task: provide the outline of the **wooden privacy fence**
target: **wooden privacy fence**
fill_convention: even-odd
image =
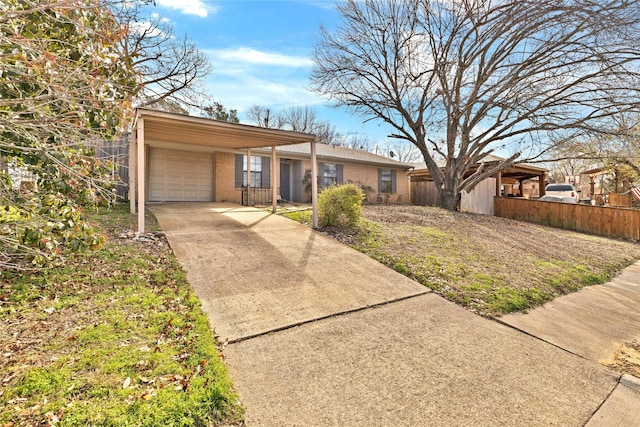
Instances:
[[[439,203],[439,197],[434,181],[412,181],[410,184],[410,203],[419,206],[437,206]]]
[[[609,196],[609,205],[615,207],[632,207],[632,196],[629,194],[620,194],[611,193]]]
[[[572,204],[500,197],[494,197],[494,211],[496,216],[535,223],[548,226],[603,236],[640,240],[640,210],[624,208],[604,207],[576,204]]]

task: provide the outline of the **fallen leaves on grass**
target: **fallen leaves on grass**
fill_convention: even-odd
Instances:
[[[65,265],[29,273],[2,272],[0,276],[0,348],[0,426],[15,424],[23,426],[70,424],[158,425],[166,423],[208,425],[220,420],[230,425],[241,420],[241,410],[220,362],[215,341],[200,306],[162,233],[153,233],[153,239],[122,238],[123,229],[118,218],[109,227],[110,239],[102,250],[84,255],[67,256]],[[131,218],[124,208],[122,218]],[[153,217],[147,219],[153,227]]]

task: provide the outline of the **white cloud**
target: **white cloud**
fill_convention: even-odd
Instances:
[[[263,52],[250,48],[243,47],[235,49],[213,50],[207,50],[214,64],[227,62],[255,64],[291,67],[311,67],[314,63],[310,58],[302,56],[295,56],[276,53]]]
[[[215,8],[206,5],[203,1],[199,0],[156,0],[157,5],[175,10],[179,10],[181,13],[189,15],[195,15],[203,18],[207,17],[209,12],[215,13]]]
[[[321,1],[309,1],[306,3],[310,6],[311,6],[327,10],[335,10],[336,6],[336,3],[332,1],[326,1],[319,0]]]
[[[210,76],[207,83],[208,92],[212,94],[215,100],[222,103],[225,107],[237,109],[242,121],[245,112],[253,105],[260,105],[276,109],[298,105],[322,105],[325,101],[309,90],[309,69],[313,64],[310,58],[300,55],[293,55],[277,52],[267,52],[248,47],[203,50],[208,54],[213,66],[213,72]]]
[[[318,105],[325,102],[306,88],[307,79],[293,79],[279,82],[245,74],[236,75],[235,78],[216,76],[214,72],[209,82],[208,87],[215,100],[221,102],[225,107],[237,109],[241,114],[245,112],[253,105],[268,106],[274,108],[287,107],[293,105]]]
[[[163,23],[169,23],[170,21],[169,19],[165,17],[161,17],[158,13],[155,12],[150,15],[153,19]]]
[[[148,21],[144,22],[133,22],[129,24],[129,28],[132,33],[140,35],[145,34],[155,37],[165,34],[161,30],[153,25]]]

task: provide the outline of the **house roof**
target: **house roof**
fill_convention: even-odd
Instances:
[[[227,149],[242,149],[277,146],[291,144],[307,143],[315,140],[315,135],[305,133],[265,128],[248,125],[215,120],[211,119],[142,108],[137,108],[136,123],[142,119],[145,140],[168,141],[173,143],[215,147]]]
[[[311,154],[310,142],[315,140],[315,135],[311,134],[233,123],[206,118],[142,108],[138,108],[136,118],[136,122],[142,119],[145,140],[148,145],[170,144],[175,147],[182,144],[193,146],[212,147],[237,150],[252,149],[268,151],[266,148],[275,146],[280,156],[287,156],[309,158]],[[324,144],[316,144],[316,152],[318,161],[344,161],[405,169],[410,169],[413,165],[361,150],[331,146]]]
[[[409,169],[413,167],[411,164],[402,162],[373,153],[361,150],[323,144],[316,144],[316,153],[318,161],[348,161],[356,163],[371,164],[394,168]],[[294,145],[280,146],[275,149],[281,157],[288,155],[307,158],[310,156],[310,144],[296,144]]]

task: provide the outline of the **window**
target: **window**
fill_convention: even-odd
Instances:
[[[337,184],[337,175],[336,164],[331,164],[326,163],[323,165],[322,184],[323,188],[331,186]]]
[[[258,156],[251,156],[250,170],[251,180],[251,187],[256,188],[262,188],[262,158]],[[245,154],[243,157],[243,187],[247,187],[247,157]]]
[[[378,169],[378,193],[396,193],[396,171],[389,169]]]
[[[271,160],[269,157],[251,156],[250,161],[251,185],[252,188],[270,188],[270,164]],[[235,188],[247,187],[247,155],[237,154],[235,156]]]
[[[326,163],[319,163],[318,166],[319,172],[319,176],[318,183],[320,188],[326,188],[338,184],[338,185],[343,183],[343,165],[338,164]]]
[[[392,177],[391,170],[389,169],[382,169],[381,172],[381,186],[379,190],[379,192],[386,193],[392,193]]]

